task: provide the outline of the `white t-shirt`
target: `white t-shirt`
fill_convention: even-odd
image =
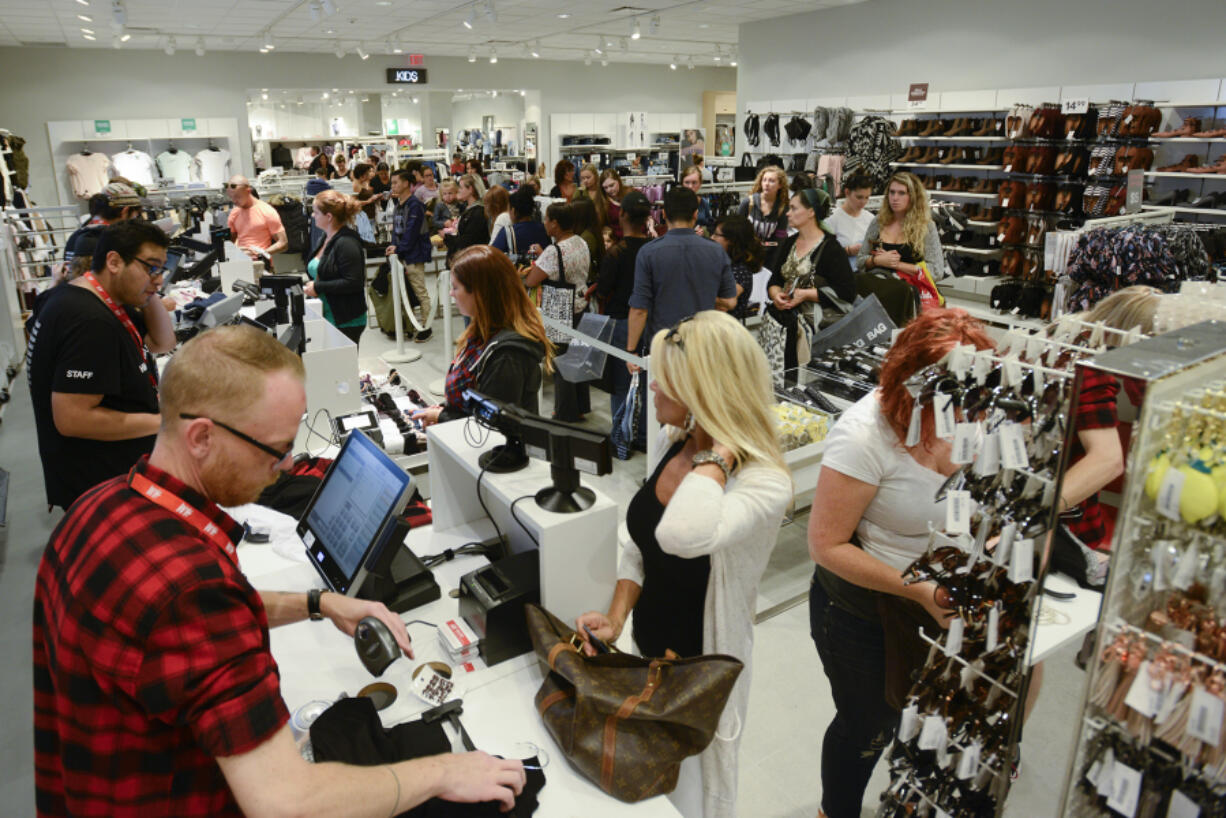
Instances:
[[[100,153],[74,154],[67,160],[66,165],[74,195],[80,198],[87,198],[102,191],[109,182],[108,170],[111,166],[111,160],[107,155]]]
[[[855,217],[850,216],[841,206],[836,206],[826,221],[836,232],[836,236],[840,244],[845,248],[851,245],[862,243],[867,230],[875,217],[867,208],[862,209],[859,215]]]
[[[900,572],[927,550],[929,537],[928,523],[943,527],[945,520],[945,502],[936,502],[933,498],[946,479],[941,474],[918,464],[905,449],[881,412],[877,389],[846,410],[832,428],[825,441],[822,465],[854,479],[877,486],[877,492],[867,507],[856,530],[864,550]]]
[[[590,251],[587,244],[581,237],[573,235],[559,243],[544,248],[544,252],[537,258],[535,265],[547,274],[551,280],[558,281],[558,261],[560,248],[564,271],[565,280],[576,286],[575,305],[576,314],[586,308],[587,300],[582,296],[587,287],[587,281],[590,265]]]
[[[168,150],[159,154],[156,161],[162,177],[166,180],[178,184],[188,184],[191,180],[192,157],[185,151],[179,150],[172,152]]]
[[[491,230],[491,236],[490,243],[492,244],[502,230],[511,226],[512,222],[511,217],[509,212],[505,212],[500,214],[496,217]]]
[[[229,178],[230,153],[223,149],[219,150],[205,149],[195,155],[194,167],[197,178],[211,187],[223,187]]]
[[[157,172],[152,158],[147,153],[137,150],[126,150],[114,155],[112,159],[114,175],[124,177],[133,182],[148,187],[153,187]]]

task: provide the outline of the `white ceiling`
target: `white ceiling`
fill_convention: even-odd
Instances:
[[[275,52],[332,53],[344,48],[347,59],[355,59],[358,47],[368,54],[392,54],[396,48],[429,56],[472,56],[487,60],[493,48],[501,57],[530,58],[532,49],[543,59],[667,63],[677,57],[701,65],[727,65],[736,45],[740,23],[857,3],[865,0],[535,0],[493,0],[496,22],[486,12],[486,0],[191,0],[15,0],[0,0],[0,46],[40,45],[79,48],[166,49],[172,36],[178,53],[188,55],[200,44],[209,51],[259,51],[270,31]],[[125,9],[127,22],[122,29],[115,27],[112,4],[116,2]],[[312,6],[336,6],[337,13],[313,19]],[[630,39],[636,18],[641,26],[641,39]],[[658,31],[652,33],[652,18],[659,15]]]

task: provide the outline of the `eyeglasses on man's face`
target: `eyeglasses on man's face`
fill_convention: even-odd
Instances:
[[[292,455],[292,445],[284,450],[280,450],[257,440],[233,427],[212,418],[205,416],[187,413],[179,413],[179,417],[184,420],[191,420],[202,419],[207,420],[245,442],[274,458],[278,464]]]

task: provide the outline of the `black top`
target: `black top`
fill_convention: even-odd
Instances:
[[[646,237],[626,237],[606,254],[601,262],[597,286],[597,295],[608,300],[605,306],[605,314],[612,318],[620,320],[627,319],[629,314],[628,302],[633,290],[636,260],[640,249],[650,240]]]
[[[390,182],[385,184],[376,174],[371,181],[371,189],[376,193],[390,192]]]
[[[753,279],[759,270],[754,269],[743,262],[732,262],[732,270],[734,281],[743,289],[738,297],[737,304],[731,313],[733,317],[743,321],[750,316],[749,299],[752,293]]]
[[[349,226],[340,229],[323,250],[317,271],[315,283],[315,292],[326,298],[337,326],[343,325],[366,313],[366,304],[364,292],[365,280],[365,256],[360,235]],[[312,248],[311,259],[318,255],[324,237],[321,233],[319,244]]]
[[[26,360],[48,502],[65,508],[92,486],[128,471],[143,454],[151,453],[156,436],[117,441],[100,441],[62,436],[55,427],[51,406],[51,393],[102,394],[101,407],[129,413],[158,413],[158,396],[148,374],[156,371],[147,353],[138,352],[131,336],[94,292],[66,283],[53,289],[32,326]],[[142,316],[131,308],[125,308],[143,339],[146,329]]]
[[[460,250],[480,244],[488,244],[490,239],[489,225],[486,218],[484,209],[480,203],[474,203],[466,208],[461,215],[454,235],[444,235],[444,240],[448,250],[448,262]]]
[[[710,556],[684,558],[664,553],[658,544],[655,533],[666,507],[657,498],[656,488],[660,475],[668,463],[679,454],[685,443],[681,440],[673,444],[649,479],[633,497],[627,509],[627,528],[642,556],[644,579],[640,596],[634,610],[634,640],[642,656],[651,658],[662,657],[669,648],[682,657],[702,655],[704,610],[710,567]]]
[[[64,247],[64,263],[69,266],[77,256],[84,256],[91,259],[102,231],[108,225],[100,223],[81,227],[71,234]]]
[[[484,395],[506,403],[513,404],[534,414],[539,412],[538,395],[542,379],[541,366],[545,352],[543,345],[537,341],[518,334],[512,329],[505,329],[498,332],[487,344],[473,367],[476,380],[473,388]],[[445,404],[439,418],[441,422],[467,417],[467,413],[449,404]]]
[[[885,251],[895,251],[899,253],[901,262],[909,264],[918,264],[919,260],[910,244],[906,243],[892,243],[880,242],[879,247]]]

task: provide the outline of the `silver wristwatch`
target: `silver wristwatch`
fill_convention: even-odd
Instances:
[[[731,478],[731,468],[725,459],[719,454],[711,449],[707,449],[696,454],[692,459],[692,466],[696,468],[701,465],[711,463],[716,464],[723,472],[727,483]]]

